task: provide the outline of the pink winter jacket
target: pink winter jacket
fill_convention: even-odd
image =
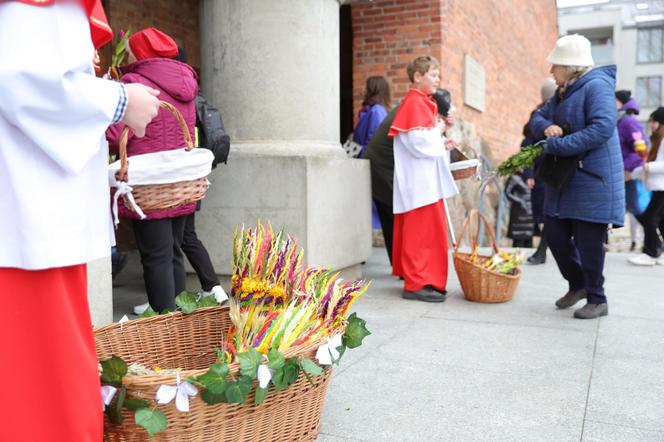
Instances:
[[[140,83],[161,91],[159,99],[175,106],[183,116],[188,126],[193,139],[196,119],[195,104],[195,98],[199,89],[195,71],[188,65],[175,60],[163,58],[149,58],[130,64],[122,69],[123,75],[120,81],[124,83]],[[137,138],[130,130],[127,148],[128,158],[137,155],[175,149],[184,147],[184,137],[181,129],[175,117],[168,110],[160,109],[158,114],[147,127],[144,138]],[[173,209],[152,212],[147,214],[146,220],[172,218],[190,214],[195,211],[196,204],[192,203]],[[120,135],[124,126],[122,122],[110,127],[106,133],[111,153],[118,153]],[[119,215],[126,218],[140,219],[135,213],[127,209],[120,197],[119,208]],[[128,171],[131,175],[131,161]]]

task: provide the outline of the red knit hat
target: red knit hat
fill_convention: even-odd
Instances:
[[[174,40],[169,36],[153,27],[141,30],[130,37],[128,42],[131,50],[137,60],[142,60],[148,58],[162,57],[165,58],[172,58],[176,56],[178,52],[178,47]]]

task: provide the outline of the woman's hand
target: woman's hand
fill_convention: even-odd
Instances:
[[[535,185],[535,180],[532,178],[528,178],[526,182],[527,186],[531,189],[533,189]]]
[[[631,172],[626,170],[624,172],[624,179],[627,183],[627,181],[631,181]]]
[[[544,134],[547,138],[552,137],[562,136],[563,134],[563,130],[557,125],[551,125],[544,130]]]

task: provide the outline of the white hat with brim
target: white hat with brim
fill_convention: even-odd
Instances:
[[[556,45],[547,58],[548,62],[555,65],[566,66],[579,66],[587,67],[595,65],[592,57],[591,44],[587,37],[577,34],[560,37],[556,43]]]

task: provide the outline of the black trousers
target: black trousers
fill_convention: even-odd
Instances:
[[[183,242],[181,246],[182,250],[198,276],[202,290],[209,292],[213,287],[220,284],[209,255],[205,247],[197,236],[195,229],[195,212],[186,217]]]
[[[548,245],[555,259],[561,274],[569,282],[569,290],[577,290],[585,288],[588,295],[588,302],[594,304],[601,304],[607,302],[603,286],[604,282],[603,271],[605,256],[604,244],[607,237],[607,225],[572,219],[562,219],[550,217],[545,217],[545,231]]]
[[[637,219],[643,227],[644,231],[644,240],[643,253],[656,258],[660,256],[662,252],[662,242],[657,231],[659,227],[660,233],[664,236],[664,191],[653,191],[651,200],[648,206],[644,212],[636,216]]]
[[[393,206],[390,204],[386,204],[377,200],[374,200],[381,224],[382,231],[389,260],[392,265],[392,250],[393,228],[394,219],[393,210]]]
[[[143,267],[143,276],[149,303],[153,310],[160,312],[166,309],[175,310],[175,297],[186,289],[186,278],[183,255],[181,249],[183,240],[186,215],[181,217],[144,221],[134,220],[133,227],[137,245],[139,250]]]

